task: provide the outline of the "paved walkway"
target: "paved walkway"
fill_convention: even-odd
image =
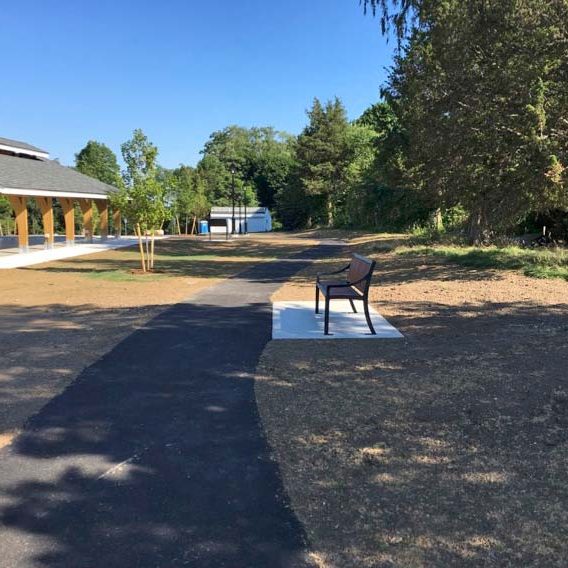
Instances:
[[[74,246],[67,246],[63,243],[57,242],[53,249],[45,249],[42,244],[32,244],[28,252],[21,254],[17,248],[4,248],[0,249],[0,269],[9,269],[18,268],[80,256],[96,253],[119,248],[133,246],[138,244],[137,239],[132,237],[125,237],[118,239],[112,237],[103,242],[97,239],[92,243],[88,243],[78,240]]]
[[[256,407],[253,380],[256,363],[271,334],[270,295],[304,264],[274,262],[257,266],[162,313],[81,374],[74,384],[37,414],[13,444],[0,452],[0,549],[4,566],[143,567],[304,567],[305,536],[285,497],[277,464],[272,460]],[[310,259],[327,253],[324,246],[304,252],[303,258]]]

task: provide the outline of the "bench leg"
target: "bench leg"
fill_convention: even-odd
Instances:
[[[351,305],[352,309],[354,313],[357,313],[357,311],[354,303],[352,299],[349,299],[349,301]]]
[[[325,299],[325,306],[324,327],[324,333],[325,335],[329,335],[329,308],[330,300],[328,296],[326,296]]]
[[[371,334],[375,335],[376,333],[374,327],[373,327],[369,312],[368,305],[367,301],[364,301],[364,311],[367,323],[369,328],[371,332]]]
[[[316,293],[315,302],[315,313],[318,314],[319,312],[319,289],[317,285],[316,284],[316,288],[315,293]]]

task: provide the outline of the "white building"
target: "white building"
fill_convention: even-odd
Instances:
[[[248,232],[268,232],[272,230],[272,221],[270,212],[267,208],[259,207],[247,207],[246,220],[245,215],[244,206],[241,207],[239,216],[239,207],[235,206],[235,229],[237,233],[241,232],[245,233],[245,221]],[[232,207],[213,207],[211,211],[211,219],[227,219],[230,233],[232,230],[232,223],[233,211]],[[213,227],[214,232],[224,231],[224,228]]]

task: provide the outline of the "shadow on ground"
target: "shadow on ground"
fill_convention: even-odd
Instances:
[[[254,371],[263,348],[270,338],[271,308],[268,299],[276,286],[300,268],[294,263],[256,266],[240,276],[203,292],[189,302],[165,310],[84,371],[62,394],[52,400],[28,422],[23,433],[0,454],[0,548],[9,566],[107,566],[294,567],[307,566],[305,532],[291,510],[281,482],[278,465],[273,461],[258,415],[253,384]],[[87,318],[75,320],[76,325],[89,326]],[[15,326],[19,314],[12,313]]]
[[[281,244],[251,240],[220,242],[183,238],[162,240],[156,242],[156,274],[162,276],[190,276],[208,278],[224,278],[232,276],[238,271],[249,267],[261,261],[293,257],[299,254],[307,245],[297,242]],[[140,262],[136,246],[116,251],[111,255],[93,255],[36,266],[27,267],[20,270],[52,273],[77,273],[88,277],[98,273],[139,271]]]
[[[300,564],[297,555],[304,550],[303,532],[286,504],[276,464],[271,461],[257,416],[251,376],[240,368],[238,345],[225,345],[223,357],[198,336],[218,332],[220,341],[228,328],[249,331],[251,314],[264,312],[267,307],[250,305],[244,310],[207,306],[182,308],[162,315],[124,341],[98,363],[83,372],[75,383],[34,417],[2,461],[2,502],[0,517],[5,528],[2,549],[25,553],[27,561],[46,566],[184,566],[291,566]],[[25,564],[21,556],[13,565]]]

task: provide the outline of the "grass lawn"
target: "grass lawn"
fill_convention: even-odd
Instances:
[[[535,280],[515,270],[463,266],[438,255],[398,254],[395,250],[406,243],[404,235],[358,235],[350,240],[353,249],[377,258],[377,271],[372,296],[376,308],[406,336],[404,340],[362,341],[272,341],[264,352],[255,383],[259,408],[294,508],[309,533],[314,561],[321,567],[532,566],[565,566],[568,550],[565,536],[568,523],[568,375],[568,285],[563,279]],[[314,272],[342,265],[343,259],[330,258],[305,269],[274,295],[275,300],[312,300]]]
[[[408,234],[386,233],[368,233],[360,231],[334,230],[319,230],[306,233],[322,238],[326,236],[344,239],[357,248],[362,254],[370,254],[395,250],[400,255],[434,256],[465,267],[481,269],[514,270],[520,271],[527,276],[544,279],[557,278],[568,280],[568,250],[560,248],[556,249],[528,249],[515,246],[498,247],[494,246],[478,247],[458,246],[450,244],[434,244],[428,245],[416,244],[412,235]]]
[[[469,247],[447,246],[419,246],[415,247],[399,247],[398,254],[439,256],[451,262],[467,267],[484,269],[489,268],[513,270],[519,270],[528,276],[539,278],[561,278],[568,281],[568,251],[564,249],[552,250],[542,249],[524,249],[517,247]]]

